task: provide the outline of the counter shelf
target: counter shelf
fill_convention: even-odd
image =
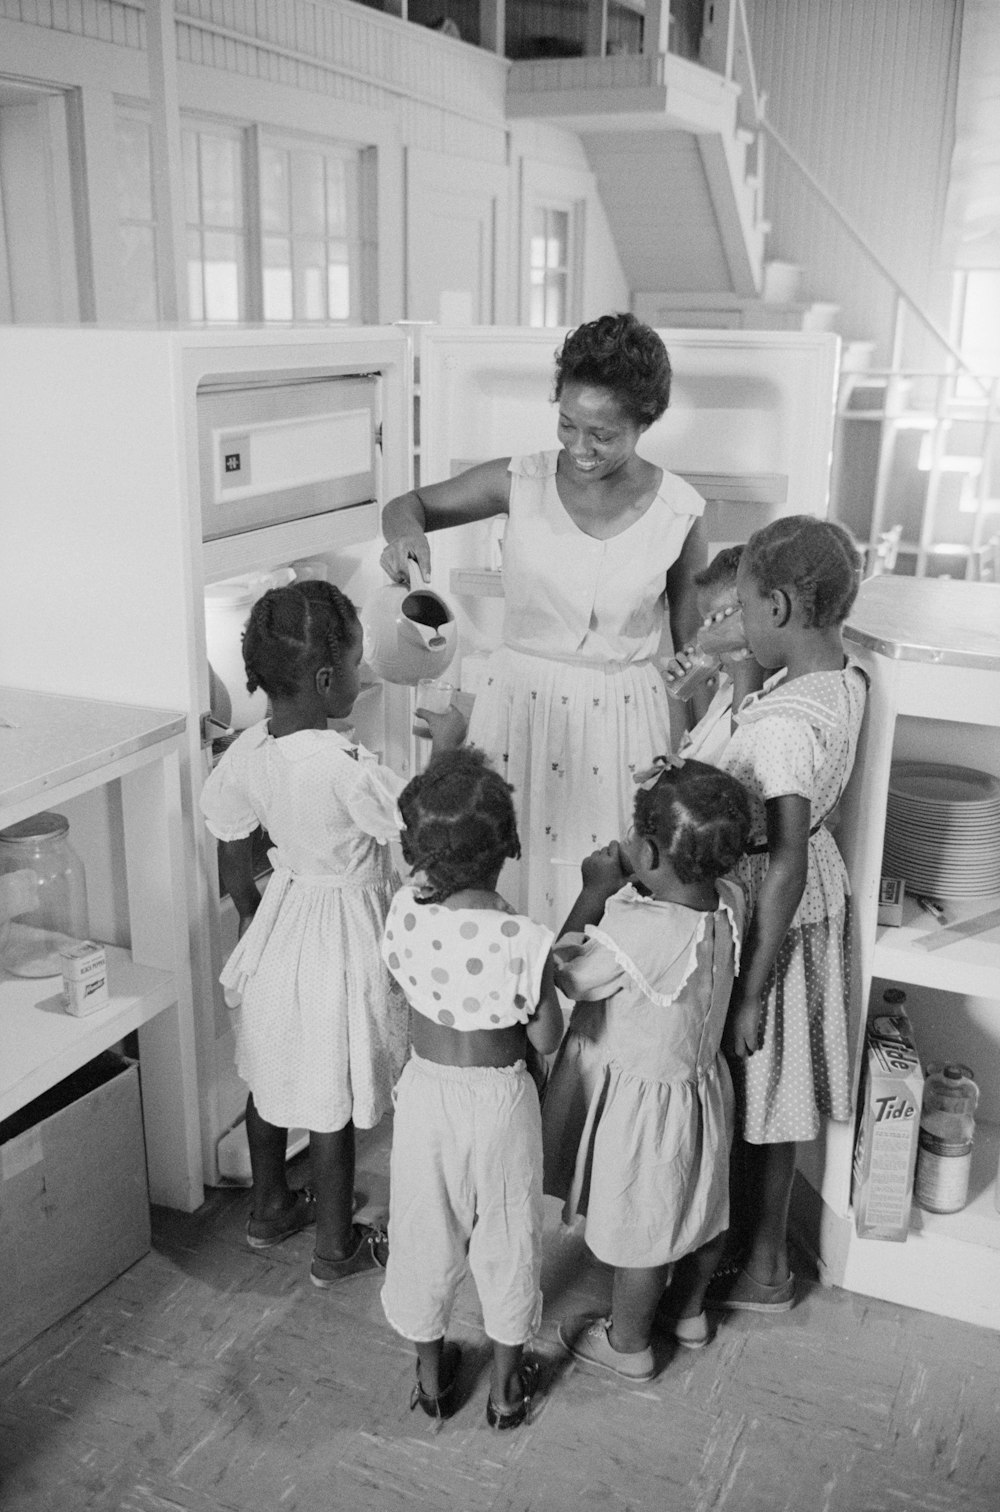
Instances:
[[[109,783],[120,784],[131,950],[108,947],[109,1004],[79,1019],[60,1007],[61,978],[19,978],[0,972],[0,1119],[8,1116],[136,1029],[139,1033],[143,1110],[151,1200],[190,1212],[203,1201],[195,1062],[193,1008],[183,880],[180,760],[187,720],[177,712],[0,687],[0,825],[0,829]]]
[[[942,927],[908,896],[899,928],[876,925],[890,769],[894,761],[918,759],[956,762],[1000,773],[1000,585],[885,576],[865,581],[845,630],[845,642],[872,679],[853,775],[844,796],[838,837],[851,881],[857,930],[860,1004],[869,1004],[873,980],[1000,1003],[1000,918],[981,932],[961,934],[937,945]],[[910,1235],[904,1244],[857,1238],[851,1196],[854,1124],[827,1124],[818,1140],[801,1147],[795,1197],[796,1229],[816,1254],[821,1279],[857,1292],[1000,1329],[1000,1215],[994,1204],[1000,1125],[978,1116],[969,1203],[960,1213],[933,1215],[913,1205]],[[949,921],[971,921],[1000,909],[1000,896],[943,900]],[[968,1059],[969,1021],[957,1010],[948,1020],[956,1060]],[[985,1027],[994,1066],[1000,1063],[1000,1016]],[[862,1025],[856,1025],[855,1092],[860,1081],[863,1052]],[[996,1091],[983,1066],[976,1066],[981,1085]]]

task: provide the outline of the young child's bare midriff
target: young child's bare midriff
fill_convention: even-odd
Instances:
[[[510,1066],[525,1058],[527,1051],[527,1035],[525,1027],[519,1024],[491,1030],[457,1030],[413,1012],[411,1016],[411,1039],[414,1051],[422,1058],[443,1065],[498,1068]],[[466,889],[453,894],[441,902],[441,907],[451,910],[481,909],[504,913],[511,912],[508,904],[496,893],[483,890]]]

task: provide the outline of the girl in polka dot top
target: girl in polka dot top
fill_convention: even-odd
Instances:
[[[544,1055],[558,1046],[563,1023],[552,980],[551,931],[514,912],[496,890],[503,862],[520,854],[511,790],[477,750],[446,752],[406,786],[399,799],[403,852],[415,875],[392,899],[383,940],[383,958],[410,1001],[412,1053],[397,1087],[390,1179],[389,1258],[382,1300],[387,1320],[417,1347],[417,1377],[411,1403],[439,1420],[453,1411],[459,1348],[444,1341],[453,1299],[467,1260],[479,1292],[485,1329],[493,1344],[493,1371],[486,1418],[495,1429],[513,1428],[526,1418],[538,1370],[522,1353],[539,1322],[542,1219],[540,1112],[536,1087],[524,1064],[528,1042]]]
[[[750,791],[754,813],[753,842],[739,869],[750,907],[750,924],[726,1033],[733,1060],[742,1141],[733,1152],[733,1258],[713,1280],[708,1300],[725,1309],[784,1312],[794,1304],[795,1292],[787,1251],[787,1221],[798,1141],[816,1139],[823,1119],[850,1120],[848,882],[844,864],[826,821],[838,804],[852,767],[867,694],[867,676],[844,652],[840,631],[859,588],[859,555],[846,530],[806,515],[779,519],[751,536],[740,562],[736,583],[747,641],[760,667],[773,673],[760,692],[746,696],[734,720],[734,733],[720,763]]]

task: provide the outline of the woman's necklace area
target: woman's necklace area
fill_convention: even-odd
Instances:
[[[622,476],[624,468],[607,477],[586,482],[573,476],[570,462],[564,471],[556,471],[557,492],[564,509],[581,532],[599,540],[610,539],[626,530],[647,512],[655,498],[658,485],[654,476],[653,482],[637,485]]]

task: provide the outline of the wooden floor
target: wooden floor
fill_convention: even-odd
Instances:
[[[244,1246],[245,1192],[214,1192],[197,1215],[155,1214],[153,1252],[94,1299],[0,1368],[0,1504],[5,1512],[236,1512],[406,1512],[448,1508],[469,1512],[639,1512],[902,1512],[997,1512],[1000,1507],[1000,1335],[804,1282],[798,1307],[784,1317],[729,1316],[709,1349],[687,1354],[658,1341],[659,1376],[648,1385],[630,1387],[576,1365],[559,1348],[555,1325],[567,1313],[603,1307],[610,1274],[560,1231],[554,1209],[546,1241],[545,1316],[538,1346],[547,1386],[528,1427],[498,1436],[485,1423],[488,1354],[473,1288],[465,1283],[452,1330],[468,1346],[460,1409],[438,1435],[425,1415],[407,1410],[414,1368],[410,1350],[384,1324],[377,1276],[355,1277],[337,1290],[319,1292],[307,1280],[312,1238],[306,1233],[262,1255]],[[361,1146],[358,1179],[374,1212],[386,1199],[385,1129]]]

